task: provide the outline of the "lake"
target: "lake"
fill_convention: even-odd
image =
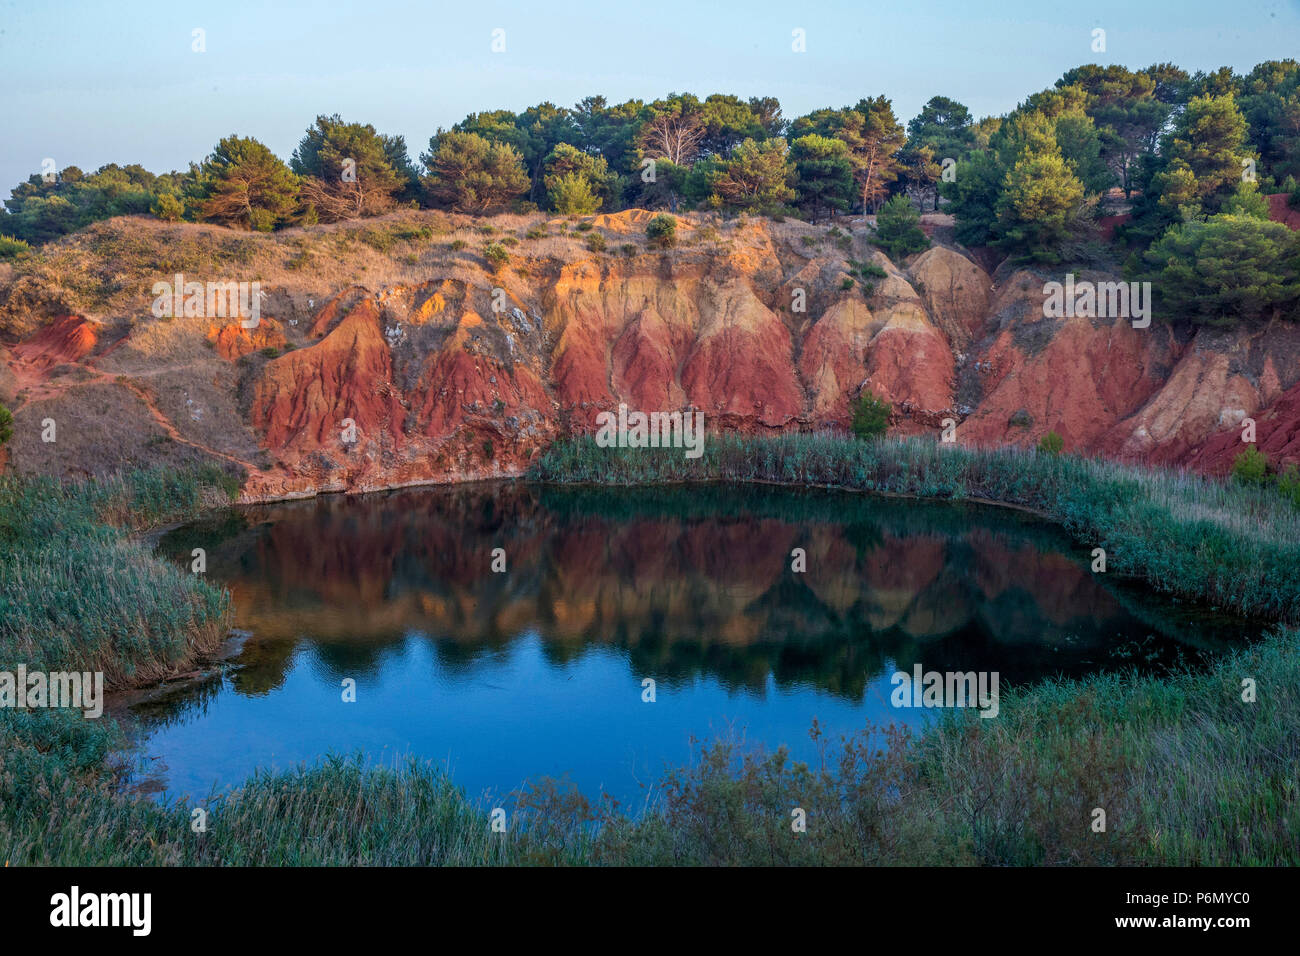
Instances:
[[[389,765],[411,754],[443,766],[471,796],[500,795],[540,776],[567,777],[591,797],[602,791],[636,807],[665,768],[690,762],[694,741],[723,736],[812,760],[817,751],[807,732],[815,718],[832,737],[891,722],[917,727],[936,711],[891,705],[894,671],[997,672],[1001,687],[1107,669],[1194,666],[1247,636],[1241,621],[1159,598],[1140,584],[1090,570],[1090,552],[1053,525],[1009,509],[752,485],[633,488],[594,488],[503,482],[316,499],[226,510],[163,536],[159,551],[188,568],[193,548],[205,549],[208,580],[231,590],[238,628],[249,633],[226,673],[131,708],[140,725],[141,788],[195,799],[239,783],[256,768],[286,768],[333,751]],[[801,548],[807,570],[791,569]]]

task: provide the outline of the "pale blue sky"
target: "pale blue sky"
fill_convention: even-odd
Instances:
[[[587,94],[652,99],[672,91],[778,96],[787,117],[883,92],[905,123],[931,95],[944,94],[965,102],[977,116],[1002,113],[1081,62],[1121,63],[1134,68],[1169,60],[1190,71],[1229,65],[1242,72],[1262,60],[1300,56],[1300,0],[1038,0],[938,0],[710,3],[706,0],[502,3],[381,0],[351,3],[239,0],[190,4],[168,0],[0,2],[0,196],[40,167],[43,157],[91,170],[106,162],[139,162],[156,172],[185,168],[230,132],[258,137],[285,159],[317,113],[335,113],[405,136],[414,160],[438,125],[449,126],[471,111],[496,108],[520,109],[545,99],[568,107]],[[506,30],[506,53],[490,52],[491,30]],[[806,30],[807,53],[791,52],[791,30]],[[1107,52],[1091,52],[1091,31],[1106,29]],[[206,53],[191,52],[193,29],[206,30]]]

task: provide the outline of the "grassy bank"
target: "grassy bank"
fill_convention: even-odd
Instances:
[[[1300,513],[1272,488],[1227,484],[1193,475],[1019,449],[972,449],[921,439],[864,442],[822,435],[761,438],[711,435],[700,458],[691,460],[679,449],[603,449],[589,438],[557,444],[530,469],[530,477],[543,481],[631,484],[694,481],[759,481],[806,486],[826,486],[937,499],[980,499],[1033,509],[1058,522],[1085,547],[1106,549],[1108,572],[1141,577],[1162,591],[1271,621],[1300,622]]]
[[[97,482],[62,483],[49,479],[0,478],[0,668],[11,670],[20,661],[30,669],[67,669],[103,671],[108,687],[126,687],[166,675],[222,641],[228,624],[228,596],[193,575],[156,558],[149,547],[132,537],[133,531],[193,516],[214,504],[229,503],[236,487],[228,476],[215,470],[186,473],[145,472]]]
[[[822,743],[823,758],[813,767],[719,742],[705,744],[692,765],[664,775],[649,811],[630,814],[546,780],[511,798],[507,833],[492,833],[487,811],[429,765],[374,770],[340,756],[295,771],[256,775],[234,792],[205,800],[207,831],[194,833],[190,805],[158,805],[127,794],[112,754],[121,737],[110,720],[89,721],[61,712],[0,712],[0,860],[22,864],[653,864],[1296,864],[1300,854],[1300,630],[1282,626],[1264,641],[1222,658],[1206,670],[1156,678],[1116,673],[1004,692],[997,720],[957,711],[915,738],[897,730]],[[1111,568],[1142,574],[1165,589],[1280,618],[1294,618],[1296,589],[1281,572],[1296,565],[1297,517],[1268,494],[1100,463],[1014,452],[973,452],[911,442],[866,445],[821,437],[773,440],[715,439],[698,463],[675,453],[612,452],[584,443],[556,447],[534,470],[541,479],[609,482],[739,480],[831,485],[946,498],[986,498],[1039,509],[1109,552]],[[56,668],[100,666],[125,685],[178,665],[224,628],[225,597],[134,544],[124,529],[179,519],[221,497],[214,478],[139,476],[106,485],[63,487],[41,482],[0,482],[0,661]],[[791,809],[807,812],[807,832],[791,831]],[[1106,812],[1106,832],[1091,829],[1097,807]],[[1255,681],[1255,701],[1241,699],[1244,678]]]
[[[467,799],[439,770],[415,764],[396,770],[366,770],[354,759],[328,758],[312,768],[255,776],[229,795],[207,800],[208,831],[193,833],[189,807],[157,805],[123,795],[102,758],[100,731],[86,723],[43,730],[47,754],[25,745],[0,752],[0,858],[18,864],[469,865],[531,863],[613,864],[1134,864],[1267,865],[1300,863],[1300,673],[1300,631],[1285,630],[1202,673],[1163,679],[1112,676],[1048,685],[1004,696],[998,720],[958,715],[921,735],[827,741],[821,766],[793,764],[783,753],[754,754],[721,742],[705,746],[695,763],[665,776],[651,811],[628,815],[545,781],[510,802],[507,833],[491,833],[487,808]],[[807,810],[807,832],[791,832],[791,809]],[[1241,678],[1257,681],[1257,702],[1242,701]],[[1092,831],[1095,807],[1106,811],[1106,832]]]

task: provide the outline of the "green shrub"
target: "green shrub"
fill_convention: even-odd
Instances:
[[[898,194],[885,203],[877,217],[877,229],[871,241],[883,249],[895,261],[930,247],[930,241],[919,227],[920,215],[906,195]]]
[[[26,258],[30,255],[31,248],[29,244],[23,240],[0,234],[0,261],[19,261]]]
[[[1184,320],[1199,324],[1235,326],[1243,322],[1282,318],[1294,320],[1300,317],[1300,236],[1284,225],[1247,216],[1218,215],[1206,221],[1189,221],[1173,226],[1150,247],[1143,257],[1148,270],[1142,277],[1152,282],[1160,313],[1170,320]]]
[[[890,404],[869,391],[863,390],[854,408],[851,427],[855,436],[860,439],[872,439],[882,437],[887,431],[891,409]]]
[[[601,233],[593,232],[586,237],[586,248],[593,252],[605,252],[607,245],[605,237]]]
[[[395,239],[402,241],[429,240],[434,236],[433,229],[427,226],[411,227],[399,226],[393,230],[392,234]]]
[[[638,250],[636,244],[626,243],[620,246],[620,251],[624,256],[629,257],[635,256]]]
[[[166,192],[158,195],[151,210],[154,216],[162,221],[175,222],[182,219],[185,211],[184,204],[172,193]]]
[[[0,403],[0,447],[5,444],[13,437],[13,418],[12,414],[8,408]]]
[[[1033,419],[1027,409],[1022,408],[1016,411],[1008,420],[1008,426],[1013,427],[1030,427],[1033,423]]]
[[[1266,481],[1269,463],[1267,457],[1252,445],[1234,458],[1231,468],[1231,474],[1234,480],[1244,484],[1261,484]]]
[[[498,271],[508,263],[510,257],[505,247],[498,242],[490,242],[484,248],[483,253],[485,257],[491,265],[494,271]]]
[[[647,225],[646,234],[652,243],[661,247],[670,247],[675,244],[676,240],[677,221],[675,217],[665,214],[660,214],[651,219]]]
[[[376,251],[387,254],[394,244],[394,238],[391,233],[376,229],[363,229],[357,237],[363,243]]]
[[[1064,443],[1062,437],[1054,431],[1049,431],[1040,438],[1037,447],[1038,451],[1047,454],[1055,456],[1060,454],[1064,448]]]
[[[467,241],[460,239],[455,239],[449,245],[450,249],[454,251],[459,251],[465,249],[467,245]]]
[[[1295,507],[1300,508],[1300,469],[1294,464],[1290,464],[1284,471],[1277,473],[1276,480],[1279,493]]]

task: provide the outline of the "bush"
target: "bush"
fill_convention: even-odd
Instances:
[[[1300,469],[1295,464],[1291,464],[1284,471],[1277,474],[1276,479],[1279,493],[1295,507],[1300,508]]]
[[[660,214],[651,219],[647,226],[646,233],[652,243],[661,247],[672,247],[676,241],[677,221],[675,217],[665,214]]]
[[[429,226],[412,227],[399,226],[393,230],[392,234],[395,239],[402,241],[429,240],[433,237],[433,231]]]
[[[1191,221],[1173,226],[1143,254],[1149,271],[1142,277],[1151,281],[1162,313],[1168,318],[1210,325],[1233,326],[1249,320],[1264,320],[1277,317],[1295,319],[1300,312],[1300,238],[1283,224],[1245,216],[1219,215],[1205,221]]]
[[[1051,455],[1058,455],[1063,451],[1064,445],[1062,437],[1054,431],[1049,431],[1040,438],[1037,448],[1040,452]]]
[[[906,196],[898,194],[885,203],[877,217],[877,227],[872,242],[880,247],[893,259],[897,260],[930,247],[930,241],[919,227],[920,215]]]
[[[635,244],[625,243],[620,246],[620,251],[624,256],[629,257],[635,256],[638,250]]]
[[[466,241],[461,239],[455,239],[449,245],[450,249],[454,251],[459,251],[464,249],[467,245]]]
[[[184,205],[176,196],[170,193],[162,193],[156,199],[151,210],[154,216],[162,221],[173,222],[181,220],[184,214]]]
[[[0,261],[19,261],[30,255],[30,245],[23,240],[3,235],[0,235]]]
[[[12,438],[13,432],[13,419],[12,414],[8,408],[0,404],[0,446],[4,445]]]
[[[489,242],[482,252],[495,271],[498,271],[508,263],[510,257],[504,246],[498,242]]]
[[[852,430],[857,438],[866,440],[882,437],[887,431],[891,409],[890,404],[869,391],[863,391],[853,411]]]
[[[1234,458],[1231,468],[1231,474],[1234,480],[1243,484],[1261,484],[1266,480],[1269,462],[1267,456],[1260,452],[1252,445]]]
[[[601,233],[593,232],[586,237],[586,248],[593,252],[605,252],[607,245],[605,237]]]

